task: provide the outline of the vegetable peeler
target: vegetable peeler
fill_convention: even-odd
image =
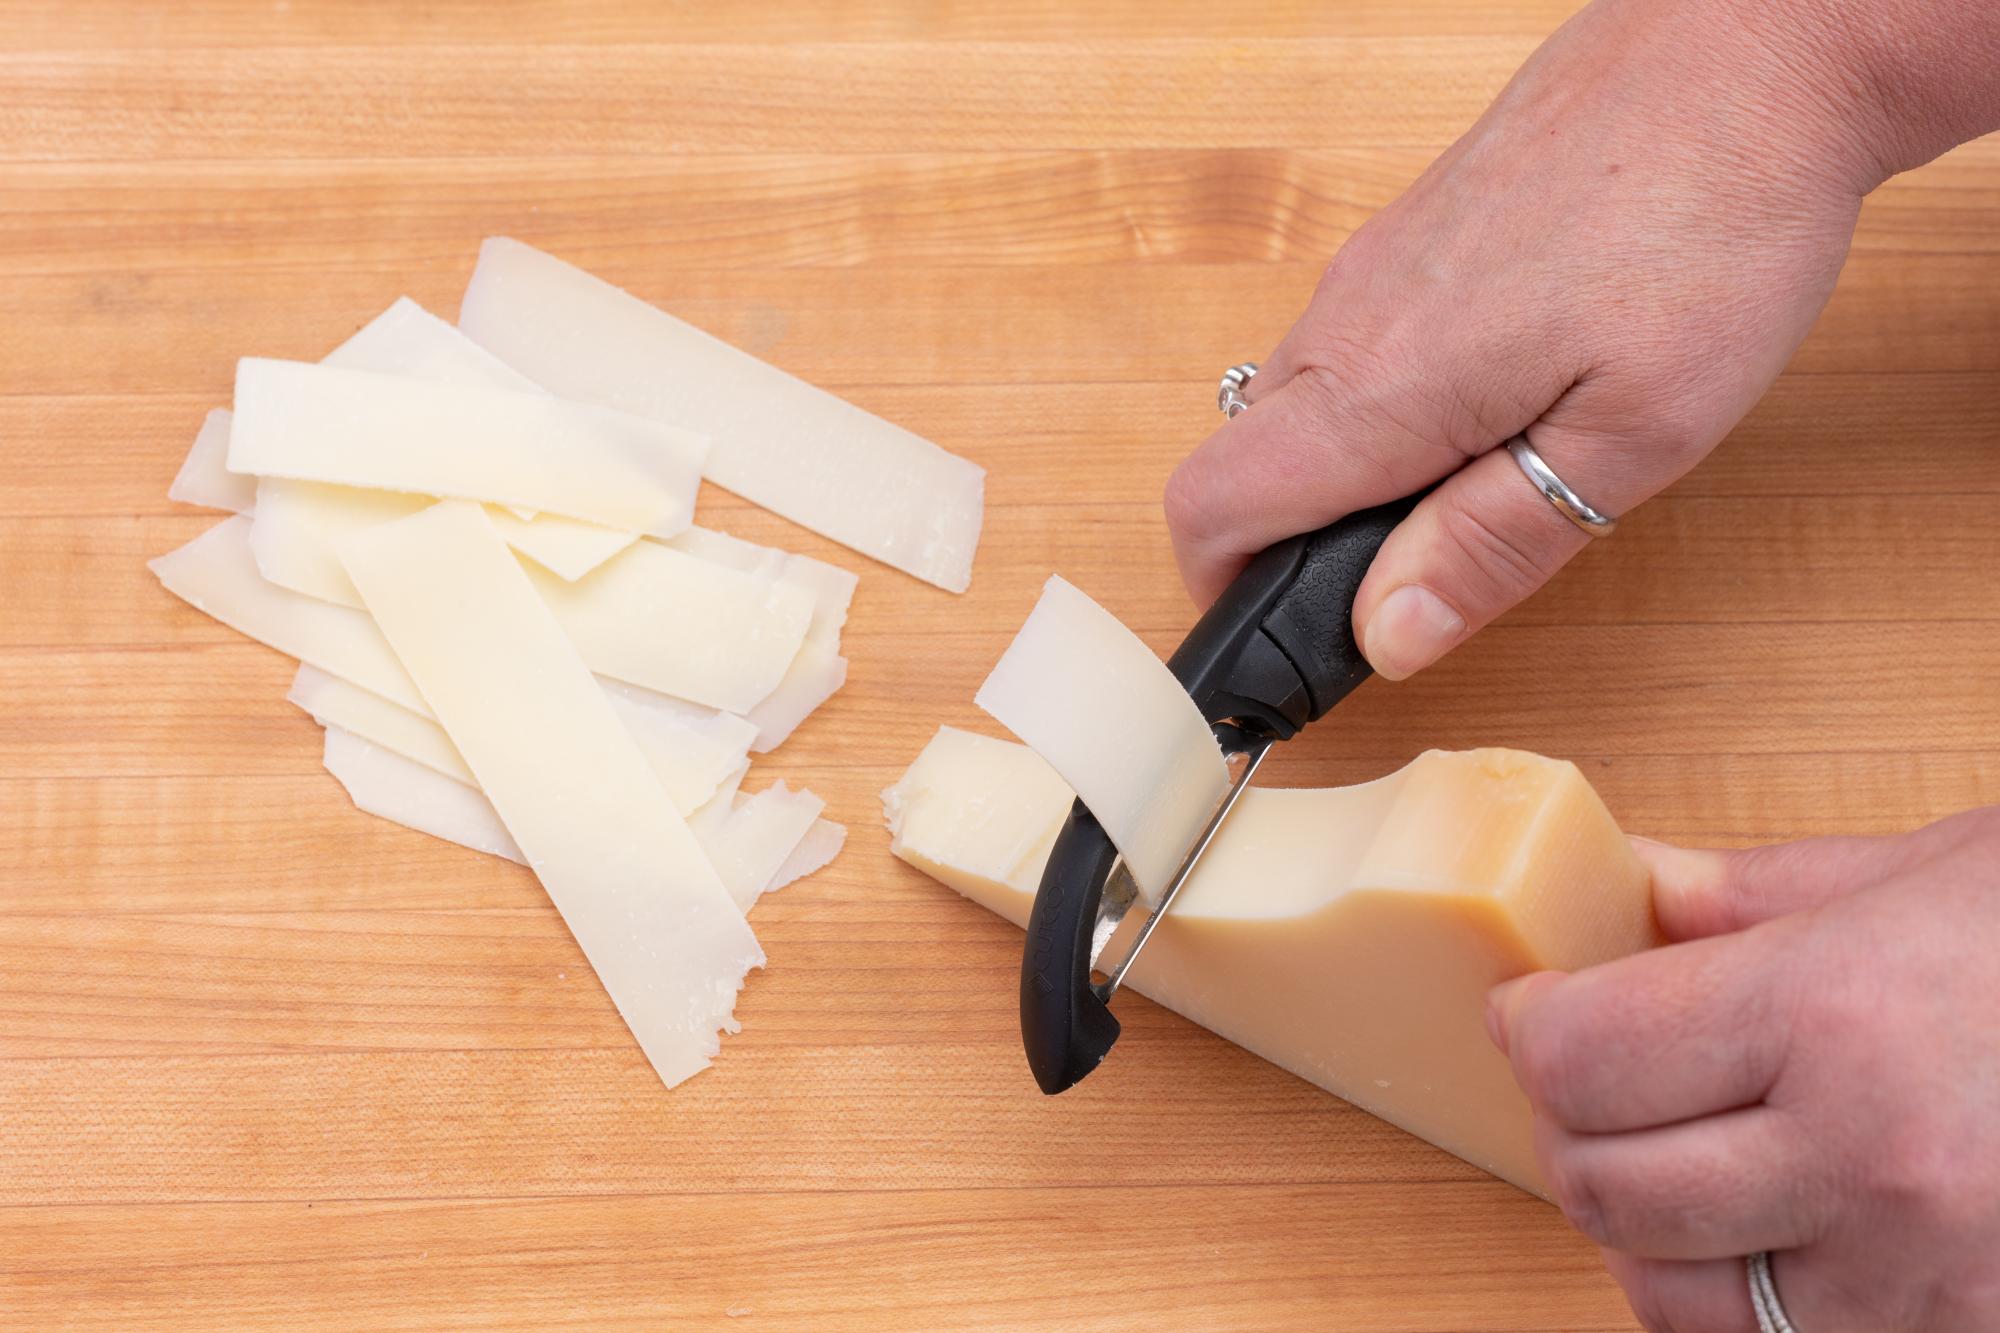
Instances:
[[[1208,721],[1230,771],[1231,785],[1153,908],[1117,958],[1104,957],[1127,917],[1144,901],[1106,832],[1080,800],[1073,805],[1045,867],[1027,926],[1020,987],[1021,1031],[1030,1068],[1043,1092],[1054,1095],[1073,1086],[1098,1066],[1121,1033],[1109,1001],[1272,747],[1329,711],[1372,674],[1351,629],[1355,597],[1368,568],[1390,531],[1415,507],[1420,493],[1346,516],[1318,530],[1281,541],[1254,558],[1201,618],[1166,664]],[[1224,373],[1217,405],[1230,418],[1249,406],[1242,390],[1258,367],[1247,362]]]

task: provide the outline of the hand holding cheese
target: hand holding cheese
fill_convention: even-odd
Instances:
[[[1539,973],[1496,989],[1490,1023],[1537,1112],[1537,1154],[1554,1197],[1578,1227],[1609,1250],[1611,1266],[1650,1328],[1751,1329],[1741,1255],[1769,1249],[1787,1310],[1802,1331],[2000,1329],[2000,806],[1962,814],[1901,838],[1816,840],[1724,854],[1640,845],[1655,875],[1658,916],[1673,946],[1569,974]]]

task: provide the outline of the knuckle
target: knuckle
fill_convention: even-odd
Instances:
[[[1572,1123],[1576,1090],[1572,1046],[1562,1024],[1551,1016],[1525,1026],[1513,1039],[1515,1074],[1531,1103],[1561,1124]]]
[[[1562,562],[1564,556],[1544,534],[1536,535],[1513,531],[1506,525],[1495,521],[1482,511],[1461,501],[1443,507],[1438,518],[1438,532],[1443,549],[1454,557],[1464,579],[1472,583],[1479,600],[1496,614],[1540,587]]]
[[[1163,492],[1163,508],[1170,532],[1183,539],[1195,539],[1206,535],[1209,519],[1206,501],[1206,489],[1199,478],[1197,465],[1190,459],[1182,462],[1169,477]]]
[[[1574,1228],[1598,1244],[1618,1248],[1611,1232],[1601,1193],[1587,1162],[1580,1154],[1559,1145],[1545,1156],[1544,1171],[1551,1198]]]
[[[1902,1233],[1913,1236],[1950,1235],[1977,1224],[1991,1205],[1966,1169],[1961,1135],[1950,1133],[1926,1114],[1905,1117],[1878,1140],[1869,1184],[1882,1214]]]

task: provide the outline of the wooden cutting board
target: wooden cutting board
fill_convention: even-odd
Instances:
[[[1164,653],[1192,618],[1169,563],[1157,497],[1173,462],[1211,428],[1219,369],[1267,350],[1303,304],[1326,257],[1459,131],[1570,6],[1560,0],[1273,3],[1229,11],[1185,2],[922,6],[831,17],[819,5],[190,3],[0,0],[0,1049],[0,1324],[134,1326],[713,1323],[734,1328],[1625,1329],[1632,1319],[1588,1246],[1551,1209],[1130,996],[1116,1060],[1072,1095],[1040,1097],[1016,1049],[1016,932],[889,858],[876,798],[940,722],[989,729],[970,696],[1052,569],[1088,588]],[[204,409],[226,402],[237,355],[316,358],[404,292],[449,315],[486,233],[536,242],[988,466],[989,514],[973,592],[957,599],[851,557],[717,493],[705,521],[862,567],[847,688],[759,773],[810,785],[852,832],[840,861],[755,911],[768,954],[715,1069],[664,1093],[527,873],[358,814],[319,767],[317,730],[282,699],[292,667],[164,595],[142,565],[213,521],[164,497]],[[1513,745],[1577,759],[1631,830],[1712,844],[1903,828],[2000,794],[2000,147],[1984,143],[1891,185],[1869,202],[1840,291],[1791,371],[1714,459],[1451,661],[1408,686],[1374,684],[1279,760],[1276,782],[1358,781],[1432,746]]]

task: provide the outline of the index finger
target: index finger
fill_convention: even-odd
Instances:
[[[1755,1104],[1774,1086],[1788,1054],[1791,998],[1785,972],[1772,964],[1795,929],[1784,922],[1746,932],[1662,947],[1564,976],[1538,973],[1496,988],[1489,1002],[1517,1080],[1537,1110],[1567,1129],[1587,1133],[1628,1132]]]
[[[1177,561],[1192,596],[1205,608],[1253,555],[1285,537],[1311,530],[1353,511],[1407,495],[1456,470],[1473,453],[1494,443],[1478,436],[1468,449],[1451,442],[1469,439],[1462,426],[1449,430],[1434,387],[1416,384],[1417,368],[1347,384],[1329,368],[1308,365],[1276,388],[1254,394],[1254,406],[1223,425],[1180,464],[1167,485],[1166,508]]]

